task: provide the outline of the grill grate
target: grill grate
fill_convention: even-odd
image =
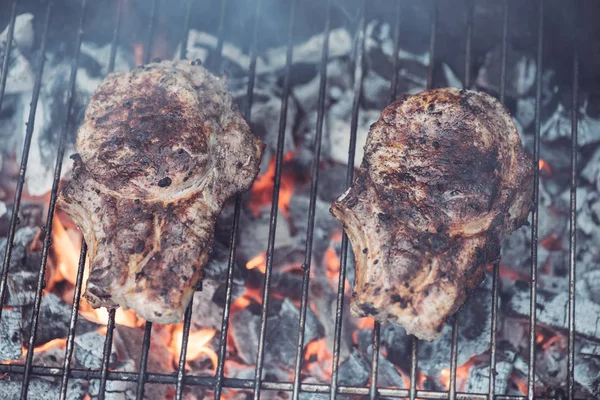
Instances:
[[[137,399],[143,399],[145,383],[175,385],[175,399],[181,399],[185,385],[213,388],[215,400],[221,397],[223,388],[253,389],[253,399],[260,399],[262,390],[277,390],[291,392],[293,400],[298,399],[301,392],[324,393],[334,400],[337,394],[362,395],[374,400],[378,396],[435,399],[503,399],[507,400],[534,399],[536,300],[538,228],[539,170],[540,143],[544,14],[543,1],[539,1],[538,20],[534,158],[535,168],[534,204],[532,208],[531,285],[528,396],[494,395],[495,379],[499,265],[493,265],[492,308],[489,389],[487,394],[456,393],[456,378],[459,317],[452,320],[450,384],[448,392],[417,390],[418,340],[412,337],[410,380],[410,389],[377,388],[377,376],[380,330],[379,322],[374,324],[370,387],[350,387],[337,385],[346,267],[349,255],[347,235],[342,236],[340,273],[338,285],[332,376],[331,384],[300,384],[304,339],[303,328],[298,331],[294,382],[275,382],[262,379],[271,275],[277,225],[277,210],[280,190],[290,81],[297,0],[291,0],[285,70],[278,136],[273,194],[270,215],[258,353],[254,379],[232,379],[223,377],[232,293],[233,273],[239,228],[241,197],[236,198],[228,264],[226,292],[217,369],[214,377],[185,375],[186,351],[192,314],[191,304],[185,314],[181,352],[176,375],[148,373],[146,367],[150,346],[152,323],[146,323],[139,373],[112,371],[108,369],[115,323],[115,310],[110,311],[101,367],[97,370],[84,370],[71,367],[84,267],[87,248],[84,241],[81,250],[63,368],[34,366],[32,362],[48,251],[51,244],[51,230],[69,121],[66,115],[62,129],[50,201],[27,354],[25,365],[0,364],[0,372],[23,375],[21,398],[26,399],[29,382],[32,376],[62,376],[60,399],[66,399],[68,379],[100,380],[99,399],[104,399],[107,381],[124,381],[137,382]],[[306,318],[321,143],[325,113],[325,99],[327,78],[328,38],[331,25],[331,0],[328,0],[324,29],[325,36],[319,69],[320,79],[314,160],[312,166],[309,214],[302,282],[302,294],[300,310],[300,327],[304,326]],[[50,20],[55,5],[53,0],[47,2],[40,53],[38,61],[18,183],[16,188],[0,285],[0,305],[4,304],[12,249],[41,85]],[[577,150],[577,112],[572,112],[569,278],[567,398],[574,399],[575,279]],[[346,186],[352,183],[358,121],[359,101],[362,91],[366,0],[361,1],[356,54],[352,114]],[[253,33],[250,49],[250,63],[245,116],[249,121],[255,80],[259,35],[258,18],[261,12],[261,0],[255,0]],[[81,0],[79,23],[67,95],[67,116],[71,109],[84,26],[86,0]],[[504,0],[503,17],[500,100],[504,101],[506,88],[507,52],[509,25],[509,2]],[[464,80],[467,87],[471,81],[473,22],[473,2],[468,0]],[[0,109],[4,97],[18,0],[13,0],[7,44],[0,81]],[[433,87],[438,15],[437,2],[432,2],[430,49],[430,64],[427,74],[427,88]],[[217,56],[210,68],[214,71],[221,71],[227,0],[221,0],[218,30]],[[121,25],[123,2],[117,1],[113,35],[108,70],[113,72]],[[145,61],[149,61],[155,30],[159,0],[152,0]],[[186,58],[186,46],[193,0],[187,0],[180,58]],[[577,110],[579,69],[578,53],[573,49],[573,110]],[[399,22],[401,9],[398,1],[395,12],[394,39],[394,54],[398,54],[400,34]],[[391,100],[396,100],[397,73],[391,81]],[[393,68],[397,72],[397,56],[393,61]]]

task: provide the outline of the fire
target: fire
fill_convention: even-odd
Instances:
[[[246,268],[249,269],[253,269],[257,268],[264,274],[266,271],[266,251],[264,251],[246,263]]]
[[[267,171],[262,175],[258,176],[253,185],[251,191],[251,198],[249,206],[254,215],[257,216],[261,214],[261,208],[271,203],[273,192],[273,184],[275,176],[276,158],[273,156],[269,163]],[[282,173],[281,177],[278,208],[282,212],[284,216],[289,217],[289,204],[294,191],[294,187],[295,181],[294,176]],[[283,163],[293,160],[294,152],[289,152],[283,156]]]
[[[216,333],[215,329],[206,328],[194,332],[190,331],[187,347],[186,358],[187,362],[198,358],[202,355],[208,356],[211,360],[213,367],[213,373],[215,373],[218,362],[218,355],[208,345]],[[169,348],[175,359],[177,359],[182,349],[183,327],[183,323],[176,325],[172,334],[172,339]]]
[[[66,339],[62,338],[57,338],[43,344],[34,348],[34,353],[40,352],[47,351],[54,348],[63,349],[67,348],[66,347]],[[25,358],[27,354],[27,348],[23,346],[23,351],[22,358]]]
[[[334,248],[329,246],[325,254],[325,264],[327,268],[327,276],[334,288],[337,283],[339,279],[340,265],[340,260]]]
[[[474,363],[470,360],[463,365],[456,368],[456,387],[458,391],[464,390],[464,386],[466,383],[469,373],[469,371],[473,364]],[[450,368],[445,368],[440,373],[440,383],[444,386],[446,390],[449,390],[450,384]]]
[[[550,165],[545,160],[541,159],[540,159],[538,164],[539,166],[539,171],[548,175],[552,174],[552,169]]]
[[[318,376],[326,381],[330,380],[332,375],[331,372],[331,363],[333,359],[333,355],[328,351],[327,346],[326,339],[324,338],[307,343],[304,356],[305,362],[305,366],[311,375]]]
[[[550,251],[559,251],[563,249],[562,242],[561,238],[559,236],[552,234],[541,241],[540,244],[545,248]]]
[[[78,270],[79,252],[63,225],[60,218],[58,216],[53,219],[52,238],[54,257],[57,263],[58,269],[63,278],[73,285],[75,285]],[[86,259],[86,267],[84,270],[84,281],[86,281],[89,274],[89,272]]]
[[[511,376],[511,380],[515,382],[520,392],[527,396],[528,393],[528,386],[526,382],[522,379],[517,377],[515,379],[514,375],[512,378]]]

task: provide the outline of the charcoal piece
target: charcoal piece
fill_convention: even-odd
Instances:
[[[275,156],[277,147],[281,108],[281,94],[279,90],[273,87],[273,83],[259,79],[254,89],[250,124],[253,133],[262,139],[266,146],[261,164],[260,173],[265,173],[271,159]],[[284,135],[283,152],[285,154],[295,149],[293,135],[294,123],[298,112],[296,103],[293,98],[289,98],[286,116],[286,129]],[[247,101],[247,80],[243,79],[240,90],[232,92],[234,99],[239,106],[241,110],[245,109]]]
[[[105,395],[105,399],[107,400],[136,399],[136,382],[113,380],[108,380],[106,384]],[[137,372],[135,362],[131,360],[124,361],[114,365],[116,370],[128,372]],[[94,398],[99,394],[100,380],[91,380],[88,389],[88,394]],[[150,389],[151,384],[146,384],[143,398],[157,400],[160,398],[156,396],[155,391]],[[159,387],[165,385],[158,385]]]
[[[378,386],[382,387],[405,388],[405,382],[402,376],[398,371],[395,366],[380,353],[378,359],[377,382]]]
[[[62,367],[64,363],[64,356],[65,352],[66,340],[62,339],[55,339],[57,340],[45,344],[44,348],[40,350],[34,350],[33,361],[33,365],[58,368]]]
[[[299,316],[299,309],[287,298],[283,300],[273,299],[269,306],[267,321],[264,362],[266,366],[292,368],[296,355],[296,342],[298,334]],[[260,305],[252,304],[245,309],[232,315],[232,335],[239,357],[247,364],[255,364],[260,322]],[[315,339],[323,337],[323,328],[316,316],[309,307],[307,311],[305,328],[305,345]]]
[[[217,282],[211,279],[205,279],[203,282],[202,291],[197,291],[194,295],[192,322],[192,328],[196,329],[207,328],[220,329],[222,321],[222,317],[224,301],[224,294],[219,293],[220,282]],[[240,296],[237,289],[234,297],[232,293],[232,300]],[[239,286],[234,284],[234,287]]]
[[[593,270],[595,271],[590,271],[584,274],[582,278],[588,291],[591,300],[600,305],[600,270]]]
[[[267,248],[269,228],[269,212],[264,212],[257,216],[253,216],[250,211],[243,211],[240,216],[240,224],[238,236],[237,257],[245,262],[254,258]],[[274,245],[275,249],[293,245],[291,229],[287,220],[279,210],[277,217],[277,225],[275,241]],[[270,208],[270,203],[266,207]]]
[[[359,351],[365,356],[368,357],[372,343],[372,329],[368,328],[364,328],[362,329],[358,329],[356,334],[358,347]],[[394,324],[386,324],[384,328],[388,326]]]
[[[536,352],[536,374],[538,374],[543,382],[547,385],[555,387],[562,385],[562,383],[566,381],[567,375],[567,338],[561,335],[557,335],[556,340],[547,341],[544,346]]]
[[[595,399],[600,398],[600,374],[597,372],[600,371],[600,360],[596,358],[581,357],[576,360],[574,367],[575,381],[591,394],[591,398]]]
[[[387,358],[404,371],[410,371],[411,339],[403,328],[393,323],[388,323],[381,328],[381,333],[380,338],[382,347],[387,348]]]
[[[585,179],[588,183],[595,184],[600,177],[600,147],[598,147],[591,156],[588,160],[587,163],[581,172],[581,177]],[[600,190],[600,186],[597,186],[597,189]]]
[[[83,368],[99,369],[102,363],[104,343],[106,338],[101,332],[93,331],[81,335],[77,335],[74,340],[74,358],[76,363]],[[109,362],[112,363],[116,362],[116,358],[117,356],[113,348],[112,349]]]
[[[119,361],[131,361],[131,368],[130,372],[138,372],[142,353],[144,333],[143,328],[134,328],[121,325],[116,325],[114,332],[113,345],[113,350],[117,353]],[[147,363],[147,371],[154,373],[163,373],[168,374],[173,372],[172,356],[166,344],[157,329],[153,329],[151,337]]]
[[[465,387],[465,392],[472,393],[487,393],[489,389],[489,382],[490,370],[489,365],[473,365],[469,371]],[[513,370],[513,364],[509,361],[497,361],[495,371],[496,369],[495,384],[495,394],[506,394],[511,375]]]
[[[551,116],[542,123],[540,135],[542,140],[549,141],[557,141],[563,139],[570,139],[571,135],[571,106],[568,107],[559,102]],[[600,127],[600,119],[587,114],[585,110],[585,102],[580,100],[580,106],[578,120],[578,146],[584,146],[591,145],[600,142],[600,135],[598,134]]]
[[[23,13],[16,17],[14,29],[14,35],[12,41],[7,74],[5,93],[10,94],[21,93],[30,91],[33,87],[34,79],[33,69],[24,53],[27,53],[31,46],[34,34],[32,21],[34,17],[31,13]],[[9,28],[8,25],[0,35],[0,56],[3,57],[8,47],[8,32]]]
[[[45,378],[31,377],[29,384],[27,398],[38,400],[54,400],[59,398],[60,386],[60,380],[50,380]],[[0,380],[0,400],[12,400],[20,398],[22,383],[22,376],[7,375]],[[76,379],[70,379],[68,383],[67,392],[67,400],[79,400],[85,398],[85,392],[84,381]]]
[[[501,265],[519,271],[528,271],[531,264],[531,251],[530,247],[531,237],[531,226],[522,226],[506,238],[501,249]]]
[[[40,309],[38,326],[36,334],[35,345],[38,346],[47,342],[53,339],[66,337],[68,333],[72,306],[68,304],[61,299],[54,293],[49,293],[43,296]],[[88,320],[79,315],[75,333],[80,334],[96,330],[101,326]],[[23,314],[24,340],[29,340],[29,333],[33,307],[24,308]]]
[[[338,223],[329,211],[330,204],[318,199],[316,200],[315,217],[313,249],[315,259],[322,259],[326,250],[329,246],[330,241],[330,237],[333,232],[339,225]],[[310,200],[308,190],[305,189],[294,193],[290,201],[290,216],[295,228],[302,233],[306,232],[309,223],[308,218],[309,204]],[[303,244],[305,239],[304,234],[300,236]]]
[[[349,355],[349,357],[340,364],[338,372],[338,384],[344,386],[363,386],[368,382],[370,374],[370,366],[366,359],[356,350]]]
[[[459,320],[458,325],[458,346],[457,365],[463,365],[472,357],[486,352],[489,348],[489,344],[491,320],[491,277],[486,276],[485,282],[472,293],[456,316]],[[419,369],[430,377],[437,377],[442,369],[447,368],[450,363],[450,353],[446,350],[451,347],[452,337],[452,331],[451,324],[447,322],[439,339],[433,342],[422,342],[419,347]]]
[[[319,176],[318,187],[318,196],[324,201],[329,203],[334,201],[347,190],[345,178],[347,174],[347,167],[340,165],[334,165],[321,171]]]
[[[37,246],[39,242],[40,229],[26,226],[16,231],[13,243],[12,253],[9,266],[9,271],[7,284],[8,292],[5,305],[10,306],[21,306],[33,304],[37,285],[37,280],[41,259],[41,247]],[[4,255],[6,250],[7,242],[5,237],[0,240],[0,254]],[[34,246],[40,250],[33,251]]]
[[[16,307],[11,309],[9,308],[3,309],[2,314],[2,318],[0,321],[0,362],[18,359],[22,354],[22,335],[21,331],[22,327],[22,312],[20,308]]]
[[[564,331],[568,331],[568,320],[566,317],[568,302],[568,293],[553,294],[542,290],[538,290],[536,303],[538,323]],[[577,294],[575,299],[577,310],[585,310],[585,312],[575,312],[575,325],[576,333],[588,338],[598,340],[600,339],[600,305],[583,296]],[[529,319],[530,290],[529,285],[523,282],[522,284],[513,286],[509,294],[504,309],[506,314]]]
[[[532,54],[518,50],[511,46],[508,46],[507,57],[508,63],[506,71],[506,95],[513,97],[520,97],[530,92],[535,82],[537,69],[536,62]],[[480,87],[492,92],[499,93],[501,72],[502,47],[498,46],[486,55],[484,62],[476,78],[476,84]]]

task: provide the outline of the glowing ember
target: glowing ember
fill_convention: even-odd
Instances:
[[[258,216],[264,206],[271,204],[273,192],[276,163],[276,159],[274,156],[270,161],[267,171],[262,175],[258,176],[253,185],[251,191],[251,200],[249,206],[254,215]],[[294,187],[295,181],[294,176],[282,173],[281,177],[278,208],[286,217],[289,217],[289,204],[294,191]],[[283,156],[283,164],[292,160],[294,153],[290,152]]]
[[[75,285],[78,270],[79,252],[58,216],[53,219],[52,238],[52,246],[54,257],[60,273],[64,279],[73,285]],[[84,270],[84,281],[86,281],[88,276],[87,259],[86,262],[86,267]]]
[[[323,337],[323,339],[312,341],[306,345],[304,357],[306,363],[305,367],[312,376],[317,376],[325,381],[330,380],[332,375],[331,370],[331,362],[333,359],[333,355],[328,351],[326,341]]]
[[[462,391],[465,387],[469,373],[470,368],[473,366],[473,362],[469,360],[464,365],[457,367],[456,372],[456,387],[457,391]],[[450,384],[450,368],[447,368],[440,371],[440,382],[446,390],[449,390]]]
[[[62,338],[59,338],[51,340],[50,341],[34,348],[34,353],[47,351],[51,349],[57,348],[62,350],[66,348],[66,339]],[[27,353],[27,348],[23,346],[23,353],[22,358],[24,359],[26,357]]]
[[[197,359],[202,355],[208,356],[211,360],[213,367],[213,373],[216,372],[216,368],[218,361],[218,356],[208,345],[216,333],[216,329],[210,329],[206,328],[195,332],[190,331],[187,347],[186,358],[187,362]],[[175,360],[177,360],[181,352],[181,348],[183,335],[183,322],[174,327],[171,343],[169,347],[173,355]]]
[[[551,235],[541,241],[540,244],[545,248],[550,251],[559,251],[563,249],[562,243],[562,239],[559,236],[555,235]]]
[[[264,274],[266,271],[266,251],[264,251],[246,263],[246,268],[249,269],[253,269],[257,268]]]
[[[552,169],[551,167],[545,160],[541,159],[539,161],[539,171],[548,175],[552,174]]]

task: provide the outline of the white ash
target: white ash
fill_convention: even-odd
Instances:
[[[38,325],[34,345],[39,346],[53,339],[67,337],[69,329],[70,318],[72,306],[63,301],[55,293],[47,293],[42,298],[39,314]],[[100,325],[90,322],[80,315],[76,327],[76,333],[80,335],[100,328]],[[33,306],[28,306],[23,309],[23,320],[22,324],[24,333],[24,340],[29,340],[30,327],[33,310]]]
[[[269,229],[269,217],[270,203],[265,208],[266,212],[262,212],[259,216],[255,216],[249,211],[243,211],[240,217],[240,231],[238,237],[238,242],[237,253],[240,258],[246,260],[250,260],[260,254],[261,250],[267,248]],[[277,218],[277,226],[274,246],[276,249],[291,246],[293,245],[292,236],[289,224],[286,219],[280,211],[278,211]]]
[[[357,351],[355,350],[339,365],[338,376],[338,384],[344,386],[363,386],[368,382],[370,375],[370,366],[366,359]]]
[[[77,364],[85,368],[99,369],[102,364],[104,343],[106,338],[104,334],[96,331],[92,331],[76,336],[74,340],[74,358]],[[110,355],[110,363],[115,363],[117,359],[117,356],[113,348]]]
[[[40,264],[41,260],[41,247],[38,251],[33,251],[34,241],[39,240],[40,229],[26,226],[16,231],[14,238],[11,257],[9,265],[9,271],[7,284],[8,292],[5,305],[10,306],[21,306],[33,304],[35,297]],[[6,250],[7,240],[5,237],[0,240],[0,254],[4,255]]]
[[[275,373],[293,367],[296,353],[296,344],[298,328],[299,310],[289,299],[272,299],[269,306],[266,331],[265,353],[264,357],[265,373]],[[256,356],[260,322],[260,306],[254,305],[232,315],[231,326],[232,337],[239,356],[246,364],[251,365],[256,362]],[[305,330],[305,345],[314,340],[323,336],[322,327],[314,313],[309,307],[307,311]]]
[[[506,394],[508,386],[513,370],[513,365],[515,357],[515,353],[508,349],[498,349],[496,366],[495,369],[495,394]],[[469,371],[465,386],[465,392],[474,393],[487,393],[489,389],[489,385],[490,369],[489,365],[482,364],[478,365],[475,365],[469,369]]]
[[[542,123],[541,130],[541,136],[544,140],[553,141],[563,138],[571,139],[571,129],[572,125],[571,110],[566,108],[562,103],[558,103],[555,112],[547,119]],[[580,101],[578,113],[578,146],[584,146],[594,144],[600,142],[600,119],[591,117],[586,112],[588,101],[587,97],[584,101]]]
[[[32,377],[29,383],[28,392],[28,398],[39,400],[54,400],[59,398],[60,390],[60,381],[51,381],[44,378]],[[12,400],[20,398],[22,383],[22,377],[7,375],[0,380],[1,391],[0,389],[0,400]],[[78,400],[84,398],[85,394],[85,389],[81,380],[70,379],[68,383],[67,394],[67,400]]]
[[[531,91],[535,83],[537,67],[536,62],[532,55],[509,46],[507,50],[507,58],[508,62],[506,78],[507,85],[505,90],[509,96],[515,97],[519,97],[524,95]],[[502,61],[501,63],[502,51],[501,46],[497,46],[494,50],[486,55],[483,65],[479,71],[476,80],[476,84],[481,87],[494,92],[499,93]]]
[[[17,93],[26,92],[32,90],[34,82],[34,74],[29,59],[25,57],[24,53],[28,54],[30,52],[33,40],[33,15],[29,13],[24,13],[16,17],[9,61],[9,69],[6,81],[6,85],[5,94],[9,95]],[[7,39],[9,26],[0,34],[0,57],[3,59],[8,47]]]
[[[538,323],[564,331],[568,330],[567,308],[568,304],[568,293],[560,293],[556,295],[550,295],[543,291],[538,290],[536,303]],[[587,298],[576,294],[575,300],[577,309],[586,311],[584,312],[575,312],[575,329],[577,334],[586,337],[600,340],[600,306]],[[515,285],[512,295],[508,300],[506,306],[506,313],[510,315],[528,317],[529,311],[529,288],[527,284],[522,285]]]
[[[19,359],[22,355],[22,343],[23,343],[21,330],[22,328],[22,315],[20,307],[15,307],[11,309],[7,308],[2,310],[2,318],[0,321],[0,362]]]

